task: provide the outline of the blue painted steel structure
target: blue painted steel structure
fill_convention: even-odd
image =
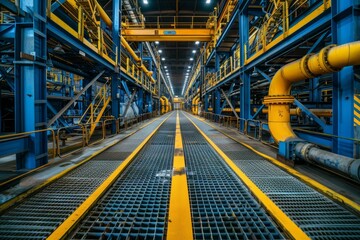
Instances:
[[[243,0],[238,2],[227,24],[222,30],[215,47],[205,60],[205,75],[211,72],[217,73],[226,59],[226,55],[234,57],[234,53],[238,47],[241,54],[239,60],[240,68],[203,90],[204,111],[211,107],[214,114],[225,114],[216,106],[224,100],[219,99],[219,89],[230,90],[234,83],[240,86],[238,95],[235,101],[240,100],[236,107],[240,107],[240,131],[245,132],[245,121],[251,119],[257,119],[266,121],[266,114],[261,113],[265,107],[262,103],[262,99],[267,93],[267,86],[276,70],[292,59],[296,59],[313,52],[317,52],[321,48],[331,43],[342,44],[360,40],[359,31],[360,24],[359,13],[360,1],[343,1],[339,0],[325,1],[309,1],[308,10],[300,14],[289,17],[289,28],[296,26],[297,30],[292,32],[275,45],[253,58],[249,49],[250,29],[258,24],[260,19],[264,18],[264,12],[256,11],[250,7],[250,1]],[[302,111],[302,115],[290,117],[294,123],[301,122],[295,127],[304,127],[310,131],[305,132],[297,131],[298,136],[308,141],[316,143],[337,153],[345,156],[359,158],[358,143],[352,139],[359,135],[359,127],[354,122],[354,96],[360,92],[359,85],[355,79],[353,67],[347,67],[341,71],[328,76],[314,78],[294,87],[293,92],[299,99],[294,102]],[[191,106],[191,98],[195,96],[197,89],[196,85],[203,80],[199,78],[189,87],[190,91],[186,95],[187,108]],[[332,116],[317,116],[308,109],[313,108],[328,109],[332,107]],[[321,4],[332,7],[327,8],[310,21],[303,24],[302,20],[310,17]],[[230,31],[236,29],[239,34],[235,44],[230,47],[227,53],[220,49],[234,42],[229,35]],[[314,131],[320,131],[334,136],[321,136]],[[212,96],[211,106],[208,105],[208,96]],[[265,7],[270,2],[262,1]],[[291,156],[288,151],[283,155]],[[256,106],[257,112],[252,111]],[[339,138],[335,136],[340,136],[346,138]],[[251,21],[250,16],[254,16]]]

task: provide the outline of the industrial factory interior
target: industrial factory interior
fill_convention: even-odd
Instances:
[[[360,0],[0,0],[0,239],[48,239],[197,240],[237,239],[360,240]]]

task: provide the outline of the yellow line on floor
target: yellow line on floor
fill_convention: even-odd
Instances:
[[[47,239],[52,239],[56,240],[60,239],[64,239],[67,235],[85,215],[96,203],[111,186],[116,180],[124,170],[132,161],[140,151],[155,133],[160,127],[172,114],[171,114],[165,118],[137,147],[121,164],[93,193],[57,228]]]
[[[331,189],[309,177],[301,173],[296,170],[272,157],[265,154],[255,149],[251,146],[239,140],[224,132],[220,129],[212,124],[207,122],[199,117],[195,117],[199,120],[210,126],[226,136],[231,139],[249,149],[272,163],[293,176],[297,178],[306,184],[322,193],[331,199],[335,201],[343,204],[354,210],[360,214],[360,204],[359,204],[344,196]]]
[[[259,201],[261,204],[274,219],[281,227],[284,232],[293,239],[297,239],[302,240],[309,239],[311,238],[299,228],[279,207],[263,192],[259,189],[255,183],[251,181],[251,180],[242,170],[238,168],[228,156],[207,136],[189,117],[185,115],[192,123],[205,139],[224,160],[228,165],[237,175],[252,193]]]
[[[179,112],[177,112],[176,123],[175,148],[174,154],[173,171],[171,186],[170,202],[169,211],[167,237],[168,240],[178,240],[176,239],[188,240],[193,239],[192,225],[190,207],[188,188],[187,181],[185,163],[183,148],[182,138],[181,134]]]
[[[120,139],[110,144],[95,152],[85,159],[77,164],[69,168],[50,178],[44,182],[33,188],[4,203],[0,206],[0,213],[4,212],[7,209],[17,203],[19,203],[30,195],[38,191],[52,183],[65,175],[71,171],[79,167],[92,159],[101,153],[105,151],[111,147],[115,145],[133,135],[142,129],[146,127],[157,120],[157,118],[156,118],[133,132],[130,133],[123,138]]]

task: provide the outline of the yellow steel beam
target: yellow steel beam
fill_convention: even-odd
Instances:
[[[226,133],[216,126],[198,117],[195,117],[199,120],[203,122],[229,138],[249,149],[270,162],[303,182],[308,185],[314,188],[331,199],[346,205],[354,210],[360,214],[360,204],[357,203],[346,197],[327,187],[309,177],[304,175],[291,167],[285,164],[280,162],[276,159],[265,154],[255,149],[249,145],[241,141]]]
[[[242,170],[238,168],[234,162],[204,133],[188,116],[186,116],[206,140],[223,159],[242,181],[256,198],[257,198],[267,211],[277,222],[286,233],[293,239],[299,239],[303,240],[310,239],[308,235],[301,230],[277,205],[263,192],[260,189]]]
[[[187,239],[193,239],[192,225],[190,207],[186,173],[185,166],[185,161],[183,151],[183,147],[181,134],[180,125],[179,113],[177,111],[176,124],[175,147],[173,167],[173,172],[171,186],[171,190],[169,210],[168,224],[167,237],[168,240]]]
[[[122,29],[122,36],[128,41],[138,42],[149,41],[200,41],[207,42],[211,40],[213,33],[214,35],[214,30],[210,29]]]
[[[57,240],[66,238],[67,234],[71,231],[82,218],[95,204],[100,198],[111,186],[116,180],[124,170],[132,161],[140,151],[155,133],[160,127],[172,114],[171,114],[163,120],[141,143],[121,164],[93,193],[59,226],[47,239],[50,240]]]

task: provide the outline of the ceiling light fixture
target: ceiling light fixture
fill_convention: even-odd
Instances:
[[[164,66],[165,69],[167,69],[167,66]]]
[[[206,0],[206,4],[210,4],[211,0]]]
[[[188,60],[192,61],[195,59],[191,58]]]
[[[193,50],[192,53],[196,53],[196,50]]]
[[[198,44],[201,42],[197,41],[195,43],[196,45],[200,45]]]
[[[192,66],[188,66],[189,70],[191,67]]]
[[[158,50],[159,53],[163,53],[162,52],[161,48],[160,50]]]
[[[148,4],[148,0],[143,0],[143,3],[147,5]],[[206,0],[208,1],[210,0]]]
[[[159,43],[159,41],[154,41],[156,42],[154,43],[158,45]]]
[[[165,61],[165,58],[164,57],[160,60]]]

